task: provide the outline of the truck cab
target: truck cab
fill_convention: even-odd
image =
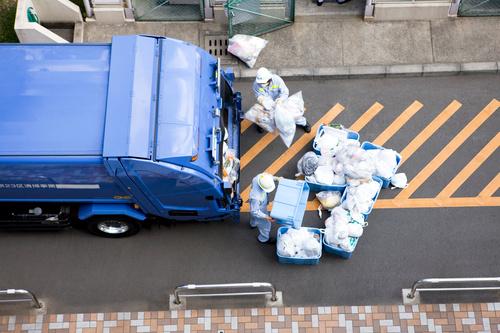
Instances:
[[[173,39],[149,36],[115,36],[110,44],[6,44],[0,46],[0,76],[0,199],[1,205],[0,226],[14,227],[35,225],[39,227],[65,225],[75,220],[83,221],[92,233],[110,237],[122,237],[138,232],[141,222],[154,218],[185,220],[213,220],[228,217],[239,218],[239,140],[241,113],[241,97],[232,87],[234,76],[230,70],[222,70],[218,60],[196,46]]]

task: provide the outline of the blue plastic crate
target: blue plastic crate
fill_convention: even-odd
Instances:
[[[279,263],[287,264],[308,265],[314,265],[319,263],[321,256],[321,252],[318,257],[314,258],[306,258],[308,259],[301,258],[297,258],[280,256],[276,248],[276,252]],[[304,227],[309,231],[319,235],[319,241],[321,245],[323,242],[323,235],[321,230],[317,228],[308,228]],[[291,227],[280,227],[277,232],[277,241],[279,241],[279,238],[288,231]]]
[[[324,134],[326,125],[321,125],[318,129],[314,140],[313,141],[313,149],[316,154],[320,155],[320,151],[318,147],[317,148],[319,138],[321,138]],[[357,132],[347,129],[343,129],[343,131],[347,132],[347,138],[349,139],[358,140],[359,142],[359,135]]]
[[[382,150],[387,148],[385,148],[381,146],[379,146],[367,141],[366,141],[361,144],[361,148],[365,150],[369,150],[378,149]],[[386,178],[378,176],[374,176],[381,180],[383,184],[382,186],[383,188],[387,188],[389,187],[391,182],[391,178]],[[401,156],[400,154],[396,152],[396,160],[397,164],[393,171],[393,175],[395,174],[401,162]]]
[[[305,211],[309,194],[309,185],[304,181],[298,180],[280,179],[275,196],[270,216],[277,220],[278,223],[291,226],[297,229],[301,227]]]
[[[350,252],[343,249],[334,245],[330,245],[326,243],[326,237],[323,237],[323,248],[324,252],[325,252],[336,255],[345,259],[347,259],[351,258],[359,239],[358,237],[349,237],[351,245],[353,249],[354,250]]]
[[[373,208],[373,206],[377,199],[380,193],[380,191],[382,187],[382,180],[377,177],[373,177],[373,180],[379,183],[380,186],[379,189],[373,198],[373,203],[372,205],[367,212],[363,213],[362,213],[366,221]],[[347,189],[343,194],[341,199],[341,203],[345,201],[346,199],[347,193]]]
[[[347,185],[327,185],[310,182],[306,182],[309,186],[311,192],[331,191],[339,191],[342,195],[345,190]]]

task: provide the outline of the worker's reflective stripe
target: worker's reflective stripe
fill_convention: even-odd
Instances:
[[[264,88],[259,88],[259,92],[264,92],[265,91]]]
[[[274,85],[270,88],[273,89],[279,89],[279,86],[278,85]]]

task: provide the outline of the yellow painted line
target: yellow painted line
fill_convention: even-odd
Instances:
[[[274,162],[264,171],[274,175],[278,171],[288,162],[316,136],[316,132],[320,125],[329,123],[333,121],[344,109],[342,105],[337,103],[336,105],[332,107],[329,111],[312,126],[310,133],[306,133],[303,135],[295,142]],[[250,190],[250,185],[241,194],[243,201],[247,201]]]
[[[394,198],[398,200],[409,198],[435,171],[464,143],[498,108],[500,104],[496,99],[493,99],[487,106],[456,135],[422,170],[418,173],[416,177],[411,180],[407,188],[404,189]]]
[[[352,130],[358,132],[368,124],[384,107],[383,105],[377,102],[375,102],[370,108],[349,127]]]
[[[401,151],[402,160],[401,163],[402,164],[412,156],[435,132],[450,118],[458,111],[462,104],[455,100],[454,100],[435,118]]]
[[[480,196],[476,197],[467,197],[445,198],[441,199],[433,198],[423,198],[401,199],[378,199],[373,207],[376,209],[399,209],[422,208],[446,208],[469,207],[496,207],[500,206],[500,197],[483,197]],[[308,202],[306,210],[309,211],[316,211],[319,203],[315,200]],[[241,207],[241,212],[249,212],[249,206],[247,202]],[[272,203],[267,207],[270,211],[272,208]],[[500,180],[500,176],[496,178]]]
[[[244,119],[241,123],[241,133],[245,132],[252,124],[252,122],[246,119]]]
[[[463,168],[443,190],[438,194],[436,198],[446,198],[451,197],[466,180],[488,159],[495,151],[500,145],[500,131],[493,139],[489,141],[487,145],[483,147],[479,153]]]
[[[260,153],[272,142],[279,136],[275,133],[266,133],[262,138],[243,155],[240,160],[240,170],[242,170]]]
[[[494,179],[479,193],[479,197],[490,197],[497,191],[500,186],[500,173],[498,173]]]
[[[383,145],[400,129],[423,107],[423,104],[418,101],[414,101],[411,105],[406,108],[382,133],[373,141],[374,144],[379,145]]]

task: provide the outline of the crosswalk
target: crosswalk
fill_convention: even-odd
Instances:
[[[500,132],[492,133],[491,138],[453,178],[436,196],[427,198],[414,197],[416,192],[432,175],[438,171],[453,154],[484,124],[490,119],[500,107],[500,101],[492,99],[455,135],[451,134],[443,148],[434,156],[426,157],[429,161],[413,178],[409,179],[408,187],[402,190],[392,199],[378,198],[374,208],[434,208],[500,206],[500,197],[494,195],[500,187],[499,163],[494,164],[496,176],[482,189],[478,189],[478,196],[460,197],[453,196],[457,191],[487,160],[493,156],[500,144]],[[266,172],[275,175],[307,146],[312,144],[316,131],[321,124],[326,124],[336,120],[346,108],[338,102],[313,125],[311,133],[305,133],[294,142],[291,147],[284,152],[265,168]],[[402,158],[402,166],[413,155],[446,124],[448,120],[462,108],[462,102],[453,99],[437,116],[433,117],[421,131],[409,140],[408,144],[400,151]],[[422,101],[414,100],[371,141],[378,145],[384,145],[400,131],[406,124],[410,124],[415,115],[425,109]],[[251,162],[257,159],[278,136],[268,132],[241,156],[241,173],[250,172],[247,168]],[[358,133],[372,121],[376,121],[377,117],[385,108],[380,102],[375,102],[348,127]],[[241,194],[244,204],[241,211],[249,211],[247,201],[250,188],[250,184],[242,184],[243,190]],[[314,199],[308,203],[307,210],[316,210],[319,203]],[[245,120],[242,124],[242,134],[252,125]],[[257,173],[253,169],[252,174]]]

